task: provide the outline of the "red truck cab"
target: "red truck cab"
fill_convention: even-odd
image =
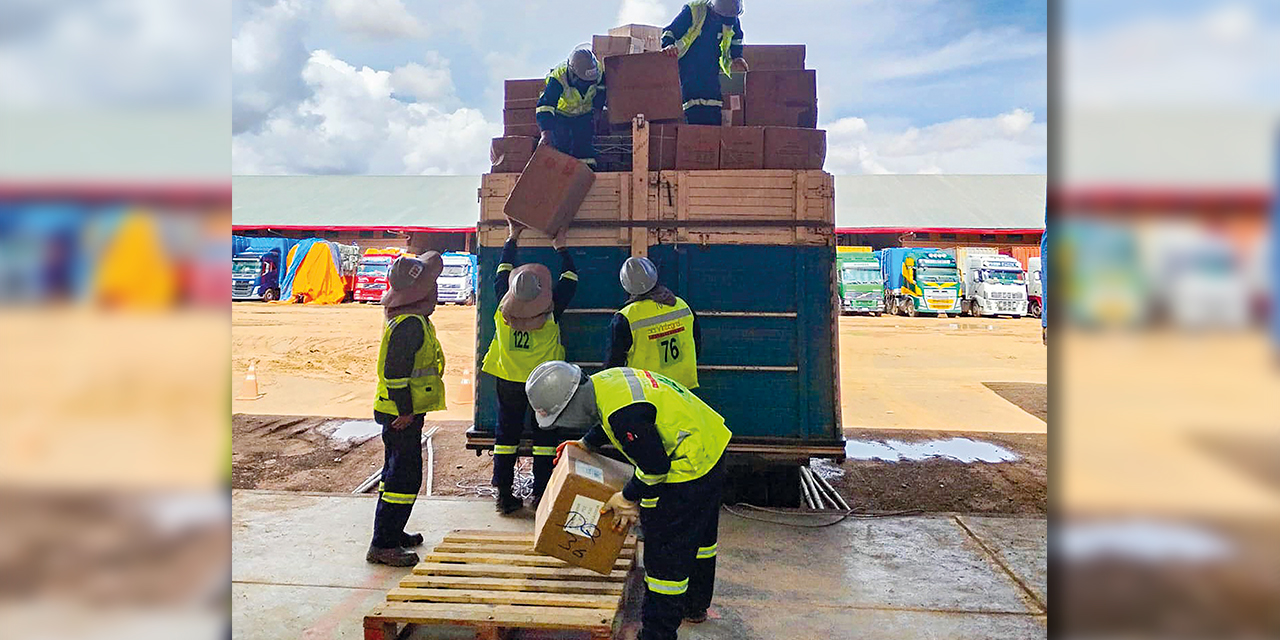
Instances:
[[[380,303],[383,295],[388,288],[387,277],[391,263],[398,257],[402,255],[411,255],[400,249],[381,249],[371,248],[366,250],[360,259],[355,278],[354,293],[354,300],[358,302],[366,302]]]

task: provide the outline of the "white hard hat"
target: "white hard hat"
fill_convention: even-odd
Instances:
[[[620,280],[623,287],[630,295],[637,295],[647,293],[656,286],[658,278],[657,268],[652,261],[645,257],[631,257],[625,261],[620,271]]]
[[[529,403],[534,410],[538,426],[543,429],[552,429],[556,420],[568,405],[579,387],[582,377],[582,371],[578,366],[562,361],[549,361],[543,363],[534,369],[526,381],[525,388]]]
[[[572,51],[567,60],[567,66],[571,74],[580,79],[593,82],[599,78],[599,63],[590,46],[586,44],[580,44]]]

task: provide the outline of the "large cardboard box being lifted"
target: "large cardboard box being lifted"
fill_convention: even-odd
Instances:
[[[595,173],[584,163],[547,145],[540,145],[534,152],[528,164],[514,186],[504,206],[504,215],[551,237],[572,221],[595,180]]]
[[[621,490],[635,471],[632,466],[568,445],[554,470],[536,513],[534,549],[539,552],[605,575],[612,571],[629,532],[625,530],[619,533],[614,531],[615,514],[601,515],[600,510],[613,494]]]
[[[609,118],[612,124],[628,123],[638,114],[645,114],[647,121],[682,120],[684,116],[677,59],[658,52],[611,56],[604,60]]]

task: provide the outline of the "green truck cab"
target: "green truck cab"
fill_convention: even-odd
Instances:
[[[868,313],[879,317],[884,312],[883,279],[879,252],[872,252],[871,247],[838,246],[836,258],[837,281],[842,314],[855,313]]]

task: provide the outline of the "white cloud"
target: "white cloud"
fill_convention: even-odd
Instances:
[[[1047,55],[1047,41],[1043,33],[1030,33],[1014,28],[999,29],[971,31],[960,38],[941,47],[908,56],[871,62],[871,76],[879,80],[924,76],[975,67],[981,65]]]
[[[242,174],[476,174],[488,170],[488,139],[501,134],[501,125],[490,123],[476,109],[458,108],[447,65],[434,53],[425,56],[426,65],[413,63],[389,71],[355,67],[324,50],[313,51],[300,75],[313,95],[290,109],[278,109],[258,131],[234,136],[232,148],[233,173]],[[402,92],[413,93],[416,103],[395,99]]]
[[[328,8],[337,20],[339,28],[347,32],[373,39],[400,38],[424,38],[428,32],[425,26],[408,11],[401,0],[328,0]]]
[[[1021,108],[988,118],[962,118],[920,128],[910,127],[899,130],[873,128],[862,118],[844,118],[828,125],[828,152],[826,170],[836,174],[935,173],[975,174],[1020,174],[1045,172],[1047,153],[1047,124],[1035,121],[1035,115]]]
[[[617,25],[634,24],[641,24],[663,26],[668,25],[675,14],[669,13],[663,3],[656,0],[623,0],[618,13]]]
[[[304,4],[297,0],[280,0],[272,4],[256,7],[250,17],[243,23],[231,43],[231,65],[234,78],[232,97],[232,130],[234,135],[257,128],[278,108],[295,105],[310,96],[310,89],[300,76],[310,55],[303,43],[307,23]]]

